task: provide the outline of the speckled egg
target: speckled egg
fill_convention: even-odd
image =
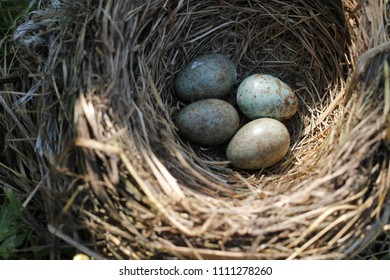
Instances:
[[[175,122],[179,132],[181,135],[195,143],[205,146],[213,146],[221,144],[228,141],[235,133],[239,127],[239,114],[233,106],[227,102],[219,99],[204,99],[192,103],[180,110],[178,114]]]
[[[233,166],[243,169],[259,169],[269,167],[277,163],[284,158],[289,149],[290,141],[290,136],[288,130],[282,123],[277,120],[269,118],[260,118],[250,122],[241,128],[234,136],[228,145],[226,152],[226,156]]]
[[[290,87],[279,79],[270,75],[264,74],[254,74],[243,80],[240,84],[237,91],[237,102],[239,107],[243,114],[247,116],[250,119],[254,119],[264,117],[274,118],[283,121],[292,117],[297,112],[298,106],[298,101],[297,97]]]
[[[236,69],[233,63],[225,56],[221,54],[206,54],[197,57],[188,64],[178,75],[175,81],[175,89],[178,97],[185,101],[194,101],[207,98],[221,98],[233,90],[237,75]]]

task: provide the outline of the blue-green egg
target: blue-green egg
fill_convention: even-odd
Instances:
[[[288,85],[279,79],[270,75],[264,74],[254,74],[244,79],[240,84],[237,90],[237,103],[242,113],[250,119],[254,119],[264,117],[274,118],[283,121],[292,117],[298,111],[298,100],[296,95]]]
[[[288,131],[284,124],[275,119],[267,118],[259,118],[248,123],[241,128],[234,136],[229,143],[226,152],[226,156],[232,165],[238,168],[245,169],[259,169],[269,167],[277,163],[283,159],[289,150],[290,142],[290,136]]]
[[[192,103],[180,110],[176,118],[175,123],[180,134],[189,140],[203,146],[215,146],[227,142],[235,133],[239,128],[239,115],[236,109],[228,102],[218,99],[204,99]]]
[[[197,57],[188,64],[178,75],[175,81],[175,88],[177,96],[182,100],[191,102],[194,101],[207,98],[220,98],[232,91],[237,78],[237,74],[235,66],[227,57],[221,54],[206,54]]]

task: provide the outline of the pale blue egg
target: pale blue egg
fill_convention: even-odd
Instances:
[[[239,128],[240,119],[237,110],[229,103],[223,100],[217,99],[204,99],[192,103],[180,110],[176,118],[175,123],[180,134],[192,142],[205,146],[213,146],[225,143],[232,137]]]
[[[233,63],[225,56],[221,54],[206,54],[197,57],[188,64],[178,75],[175,81],[175,88],[177,96],[184,101],[194,101],[207,98],[220,98],[226,95],[233,90],[234,85],[236,81],[237,75],[236,69]]]
[[[290,143],[290,136],[288,131],[284,124],[275,119],[267,118],[260,118],[250,122],[242,127],[233,137],[229,143],[226,152],[226,156],[233,166],[243,169],[259,169],[269,167],[281,161],[288,152]]]
[[[279,79],[270,75],[264,74],[254,74],[244,79],[240,84],[237,91],[237,103],[242,113],[250,119],[254,119],[264,117],[274,118],[283,121],[292,117],[298,111],[298,101],[297,97],[290,87]]]

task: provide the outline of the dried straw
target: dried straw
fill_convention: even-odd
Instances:
[[[17,161],[37,159],[33,165],[41,174],[37,189],[43,198],[51,233],[71,241],[71,245],[82,252],[93,251],[98,257],[143,259],[164,258],[233,259],[242,258],[275,259],[329,259],[352,258],[380,234],[390,215],[389,196],[389,150],[390,133],[388,129],[390,102],[388,55],[388,9],[384,0],[359,2],[354,0],[335,1],[299,0],[177,1],[154,0],[138,1],[69,1],[40,2],[40,9],[15,31],[13,41],[21,49],[15,49],[15,63],[28,73],[27,86],[21,94],[1,91],[2,119],[10,133],[6,138],[6,156],[11,153],[15,137],[24,138]],[[175,96],[173,83],[178,71],[195,56],[209,52],[224,53],[237,65],[239,82],[248,75],[258,72],[275,75],[290,85],[299,97],[300,113],[287,124],[292,137],[291,149],[283,162],[269,169],[249,172],[232,168],[224,157],[224,147],[204,149],[179,138],[173,122],[178,110],[185,105]],[[20,170],[18,164],[8,160],[13,170]],[[226,99],[234,102],[234,93]]]

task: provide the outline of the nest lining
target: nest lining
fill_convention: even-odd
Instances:
[[[388,159],[384,142],[387,120],[382,87],[387,35],[377,27],[386,24],[385,5],[381,2],[359,6],[353,1],[335,1],[325,4],[320,1],[194,1],[126,1],[122,3],[102,0],[97,3],[67,1],[50,7],[42,3],[42,12],[32,19],[34,25],[21,27],[25,32],[16,32],[15,41],[23,46],[20,52],[30,60],[29,71],[42,74],[42,78],[31,81],[32,87],[39,87],[42,95],[30,90],[27,95],[35,101],[32,105],[27,97],[18,103],[37,109],[33,114],[25,113],[24,119],[31,118],[38,124],[30,132],[40,139],[35,148],[41,156],[42,183],[51,186],[43,191],[52,233],[57,235],[60,229],[69,234],[83,227],[96,242],[95,246],[87,250],[82,240],[74,246],[98,257],[143,259],[148,258],[346,258],[357,253],[380,232],[380,223],[390,214],[386,211]],[[237,65],[239,82],[252,73],[265,73],[275,75],[290,85],[299,97],[299,114],[287,123],[292,137],[291,151],[284,161],[270,169],[248,172],[232,168],[224,157],[224,147],[204,149],[179,138],[173,123],[176,112],[185,105],[175,97],[173,82],[178,72],[195,56],[211,52],[224,53]],[[28,43],[30,38],[40,38],[38,45]],[[62,201],[62,206],[51,203],[53,197]],[[225,98],[234,104],[234,93]],[[31,53],[35,64],[31,65]]]

